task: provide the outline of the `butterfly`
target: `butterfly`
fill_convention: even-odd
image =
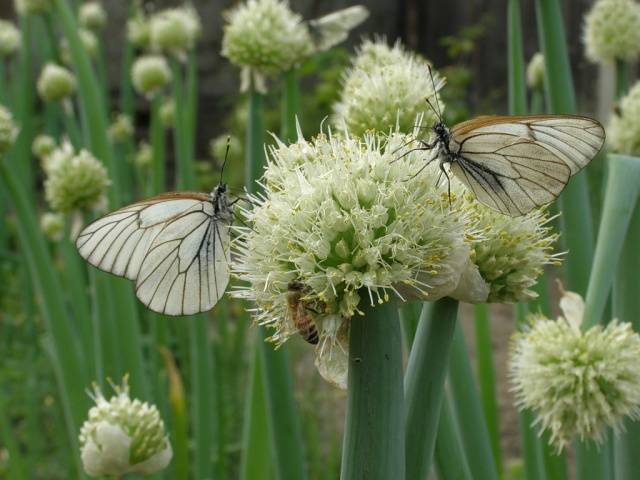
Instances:
[[[369,14],[367,9],[360,5],[356,5],[339,10],[308,22],[309,30],[317,50],[322,51],[326,50],[346,40],[350,31],[366,20]]]
[[[174,192],[162,194],[127,206],[106,215],[85,227],[77,237],[76,246],[81,256],[98,269],[135,281],[135,289],[137,298],[152,311],[168,315],[188,315],[211,310],[224,293],[229,281],[229,248],[230,244],[229,227],[233,221],[232,204],[227,197],[227,185],[221,181],[210,194],[195,192]]]
[[[534,209],[550,203],[559,196],[571,177],[580,171],[595,157],[602,147],[605,139],[605,130],[599,122],[587,117],[571,115],[482,116],[457,124],[450,129],[445,125],[438,105],[437,110],[426,100],[439,118],[432,129],[436,138],[430,143],[418,141],[422,145],[414,150],[425,150],[435,152],[428,163],[438,158],[441,172],[450,179],[444,165],[448,164],[450,170],[473,194],[478,201],[490,208],[504,214],[515,217],[524,215]]]

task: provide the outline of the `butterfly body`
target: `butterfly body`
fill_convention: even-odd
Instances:
[[[225,183],[221,182],[209,194],[194,192],[175,192],[167,193],[129,205],[104,216],[85,227],[76,240],[76,245],[81,256],[101,270],[135,281],[137,297],[151,310],[168,315],[188,315],[210,310],[224,293],[229,280],[229,230],[233,217]]]
[[[535,116],[483,116],[456,125],[450,129],[440,120],[433,127],[434,139],[431,143],[421,142],[421,149],[435,152],[431,160],[438,159],[442,173],[449,178],[445,165],[474,195],[478,201],[495,210],[511,216],[523,215],[554,200],[563,190],[571,176],[576,174],[598,153],[604,142],[604,130],[598,122],[587,117],[564,115],[539,115]]]

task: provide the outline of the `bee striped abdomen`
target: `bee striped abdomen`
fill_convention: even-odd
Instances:
[[[290,286],[290,288],[287,294],[287,301],[288,311],[294,325],[304,340],[313,345],[316,345],[319,341],[319,334],[312,316],[307,309],[302,299],[302,293],[300,290]]]

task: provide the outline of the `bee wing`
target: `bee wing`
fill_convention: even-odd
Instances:
[[[582,169],[598,152],[604,142],[604,130],[598,122],[587,117],[548,115],[544,116],[500,117],[481,117],[454,126],[451,131],[450,149],[458,154],[458,161],[451,163],[451,170],[474,194],[480,202],[502,213],[512,216],[519,216],[554,200],[564,188],[570,177]]]
[[[79,235],[76,244],[80,255],[97,268],[136,281],[136,293],[139,299],[152,310],[171,315],[187,315],[211,309],[224,292],[229,279],[228,264],[229,233],[228,226],[213,216],[213,206],[208,195],[188,192],[178,192],[162,195],[128,206],[104,216],[87,226]]]

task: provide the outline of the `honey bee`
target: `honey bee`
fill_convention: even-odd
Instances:
[[[298,283],[294,282],[289,284],[286,298],[287,302],[288,314],[291,318],[300,335],[309,343],[313,345],[318,344],[319,339],[319,335],[312,316],[309,312],[311,310],[303,299],[304,294],[302,286]]]

